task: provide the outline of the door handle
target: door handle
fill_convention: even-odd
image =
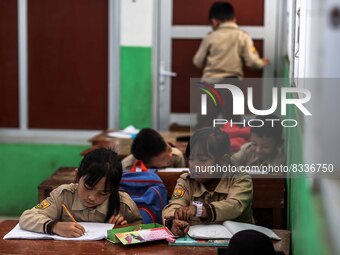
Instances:
[[[169,71],[170,70],[165,70],[164,65],[164,63],[161,63],[160,69],[159,72],[160,77],[159,78],[160,84],[164,84],[165,80],[165,76],[174,77],[178,76],[177,75],[177,73]]]
[[[177,73],[165,70],[160,70],[160,75],[167,76],[176,77],[177,75]]]

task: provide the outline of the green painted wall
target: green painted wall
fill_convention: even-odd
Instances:
[[[302,254],[311,255],[325,255],[330,254],[325,238],[324,219],[321,210],[320,201],[318,197],[312,194],[309,181],[304,174],[299,178],[289,178],[287,179],[288,227],[292,233],[292,239],[291,246],[293,255],[298,255]],[[302,138],[303,131],[303,127],[297,126],[298,127],[285,129],[285,148],[288,165],[294,163],[303,163],[303,142]],[[292,119],[296,119],[300,124],[301,120],[300,111],[297,111],[295,107],[291,107],[287,109],[287,118]],[[285,77],[288,77],[288,70],[289,68],[287,60],[285,71]]]
[[[81,159],[80,153],[89,146],[57,145],[25,144],[0,144],[0,200],[0,215],[4,216],[19,216],[23,210],[32,207],[38,202],[38,185],[49,176],[58,168],[62,166],[77,166]]]
[[[133,125],[138,128],[149,127],[151,126],[152,117],[152,79],[151,77],[152,49],[148,47],[135,47],[121,46],[121,85],[120,89],[121,93],[120,101],[120,128],[124,128],[129,125]]]
[[[0,202],[0,216],[19,216],[22,211],[35,205],[38,199],[38,185],[49,176],[58,168],[62,166],[77,166],[81,159],[80,152],[88,148],[88,146],[65,145],[21,144],[0,144]],[[151,67],[151,48],[145,47],[121,47],[121,86],[120,125],[122,129],[129,125],[133,125],[138,128],[151,126],[152,108],[152,90]]]
[[[22,211],[35,205],[38,199],[38,185],[49,176],[58,168],[62,166],[77,166],[81,159],[80,152],[88,148],[88,146],[65,145],[21,144],[0,144],[0,216],[19,216]],[[151,48],[145,47],[121,47],[121,86],[120,125],[122,129],[129,125],[133,125],[138,128],[151,126],[152,108],[151,52]]]

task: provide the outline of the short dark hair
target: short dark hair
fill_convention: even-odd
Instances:
[[[233,6],[228,2],[216,2],[210,7],[209,14],[209,21],[213,19],[216,19],[221,21],[225,21],[234,19],[235,15]]]
[[[260,127],[251,127],[251,134],[255,134],[261,137],[269,137],[274,139],[276,143],[280,142],[282,138],[282,129],[281,122],[280,118],[277,115],[273,114],[269,114],[271,115],[260,116],[256,116],[254,119],[262,120],[264,124]],[[279,119],[279,121],[266,121],[266,119]]]
[[[243,230],[236,233],[230,240],[229,245],[227,249],[223,249],[218,250],[218,255],[233,255],[240,254],[255,255],[259,254],[264,255],[280,255],[284,254],[283,252],[275,251],[273,244],[270,238],[266,235],[260,232],[253,230]],[[244,244],[247,243],[247,245]]]
[[[144,163],[149,163],[153,157],[157,156],[161,153],[165,151],[166,151],[167,145],[162,136],[156,131],[150,128],[145,128],[140,130],[133,142],[131,148],[131,152],[136,159],[140,160]]]
[[[218,128],[211,127],[208,127],[197,130],[191,137],[185,152],[187,158],[189,158],[191,152],[197,149],[204,155],[216,161],[219,161],[226,154],[230,155],[230,142],[229,137],[227,133],[223,132]]]

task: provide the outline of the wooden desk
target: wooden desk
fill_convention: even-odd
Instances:
[[[116,138],[108,136],[108,133],[113,131],[111,130],[106,130],[88,140],[92,143],[92,146],[81,153],[81,155],[84,155],[98,147],[107,147],[114,148],[117,152],[121,159],[130,154],[130,150],[133,139],[126,139]],[[166,142],[170,143],[176,147],[184,153],[186,148],[187,142],[178,142],[176,137],[189,136],[191,132],[172,132],[162,131],[160,133]]]
[[[67,184],[71,183],[76,182],[76,173],[75,171],[76,167],[61,167],[55,171],[50,177],[42,182],[38,187],[38,201],[40,202],[49,196],[50,192],[54,189],[63,184]]]
[[[13,255],[30,254],[34,255],[36,254],[43,255],[52,254],[56,255],[75,254],[93,254],[110,255],[114,254],[121,255],[126,255],[137,254],[142,255],[151,254],[174,255],[182,254],[189,255],[217,255],[217,247],[177,247],[169,246],[166,241],[151,242],[143,244],[126,246],[119,244],[113,244],[105,240],[95,241],[65,241],[43,240],[3,240],[3,236],[11,230],[19,221],[11,220],[9,221],[0,222],[0,254]],[[279,241],[273,241],[276,250],[284,251],[286,255],[289,255],[290,239],[290,232],[286,230],[273,230],[283,240]]]
[[[285,227],[284,213],[285,207],[285,178],[280,174],[276,174],[271,177],[263,177],[263,175],[252,175],[253,185],[253,215],[255,220],[257,224],[265,226],[271,228],[275,228],[284,229]]]
[[[253,181],[253,188],[254,192],[253,199],[253,211],[256,224],[271,228],[284,229],[284,218],[283,214],[284,206],[285,178],[280,178],[276,175],[269,175],[271,178],[263,178],[263,175],[252,175]],[[60,167],[54,174],[44,181],[38,186],[38,198],[39,202],[48,196],[51,191],[60,185],[75,182],[76,176],[75,171],[75,167]],[[158,172],[157,174],[161,177],[168,191],[168,195],[171,196],[178,179],[181,173],[175,172]]]
[[[76,167],[61,167],[47,179],[41,183],[38,187],[38,201],[40,202],[47,197],[48,197],[51,191],[61,185],[71,183],[76,181],[76,173],[75,171]],[[163,181],[168,191],[168,195],[171,196],[177,182],[177,180],[182,173],[176,172],[163,172],[159,171],[157,173]]]

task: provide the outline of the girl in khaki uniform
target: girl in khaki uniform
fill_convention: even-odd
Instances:
[[[188,231],[190,225],[206,223],[221,223],[226,220],[231,220],[249,223],[253,223],[252,212],[251,208],[253,195],[253,187],[251,178],[248,174],[239,172],[237,168],[231,164],[230,157],[230,142],[227,134],[215,128],[204,128],[195,132],[191,138],[186,153],[189,159],[190,174],[185,174],[181,175],[177,182],[172,198],[169,203],[163,210],[163,218],[165,223],[174,234],[179,236],[185,235]],[[203,170],[218,165],[231,171],[209,172]]]
[[[66,237],[77,237],[81,236],[85,233],[85,229],[78,223],[73,221],[62,206],[64,204],[68,209],[76,221],[91,222],[105,222],[122,225],[127,224],[138,224],[142,223],[142,218],[136,205],[127,193],[118,191],[120,182],[122,175],[122,167],[117,154],[112,150],[103,148],[99,148],[89,153],[83,158],[77,172],[77,184],[68,184],[62,185],[51,192],[49,197],[30,210],[26,210],[19,219],[20,228],[31,231],[51,234],[55,234]]]

